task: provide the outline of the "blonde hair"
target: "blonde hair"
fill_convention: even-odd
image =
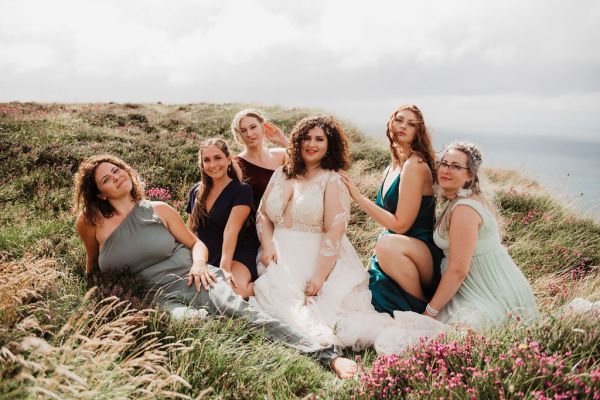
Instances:
[[[464,153],[467,157],[467,168],[471,179],[464,184],[463,189],[471,190],[472,194],[477,195],[486,209],[490,212],[493,217],[498,221],[496,206],[483,194],[480,185],[480,180],[478,174],[480,168],[483,160],[479,147],[472,143],[455,141],[445,148],[442,158],[451,150],[456,150]],[[456,202],[461,198],[457,196],[453,199],[448,199],[440,189],[438,192],[438,199],[443,208],[441,214],[436,223],[436,228],[440,227],[440,234],[445,235],[449,232],[451,214]],[[437,173],[435,183],[437,184]]]
[[[241,134],[240,130],[240,126],[241,120],[245,117],[251,117],[256,118],[259,122],[261,124],[265,122],[265,118],[263,114],[259,111],[255,109],[244,109],[235,114],[232,121],[231,126],[231,130],[234,140],[239,144],[244,144]]]

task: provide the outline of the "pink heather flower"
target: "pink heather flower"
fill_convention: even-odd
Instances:
[[[522,358],[519,357],[515,359],[515,366],[518,367],[523,366],[524,364],[524,362]]]
[[[172,195],[168,189],[154,187],[146,191],[147,196],[152,200],[166,202],[172,199]]]

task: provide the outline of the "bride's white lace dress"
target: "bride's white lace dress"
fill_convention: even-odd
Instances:
[[[376,312],[371,304],[371,294],[368,288],[368,275],[349,240],[345,235],[350,213],[350,195],[337,172],[326,170],[309,180],[301,179],[287,179],[280,167],[273,175],[263,197],[259,211],[257,225],[261,241],[273,239],[278,261],[266,267],[259,264],[259,278],[255,283],[255,295],[251,302],[271,315],[288,323],[304,334],[312,336],[324,345],[334,344],[357,349],[373,345],[379,353],[397,352],[418,341],[420,336],[432,336],[445,329],[445,325],[430,318],[413,313],[396,313],[395,319],[386,314]],[[320,267],[331,271],[317,296],[307,297],[304,293],[307,283]]]

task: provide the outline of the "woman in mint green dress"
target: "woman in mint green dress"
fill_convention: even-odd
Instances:
[[[449,324],[463,324],[478,329],[482,329],[500,321],[510,313],[530,318],[537,315],[536,302],[527,280],[511,258],[502,244],[493,206],[481,193],[477,173],[482,161],[481,153],[474,144],[455,142],[448,147],[437,168],[437,179],[441,193],[447,202],[434,233],[434,241],[445,252],[445,258],[442,263],[442,277],[436,292],[427,306],[424,314]]]
[[[341,173],[352,197],[363,210],[384,228],[378,239],[371,261],[369,287],[372,293],[372,303],[377,311],[391,314],[395,311],[412,311],[423,313],[428,302],[435,291],[440,278],[440,265],[442,254],[433,241],[433,230],[435,222],[435,201],[433,185],[435,156],[431,144],[431,140],[421,112],[416,105],[406,105],[398,108],[391,116],[388,122],[386,135],[388,139],[392,158],[391,166],[386,169],[375,203],[361,194],[359,190],[346,173]]]

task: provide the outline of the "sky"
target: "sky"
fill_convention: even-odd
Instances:
[[[478,135],[527,134],[600,141],[600,2],[595,0],[413,1],[379,1],[321,0],[317,1],[141,0],[64,1],[2,0],[0,4],[0,102],[15,101],[61,102],[142,102],[146,103],[245,102],[267,105],[318,108],[353,122],[368,131],[380,131],[397,105],[417,103],[432,128]]]

